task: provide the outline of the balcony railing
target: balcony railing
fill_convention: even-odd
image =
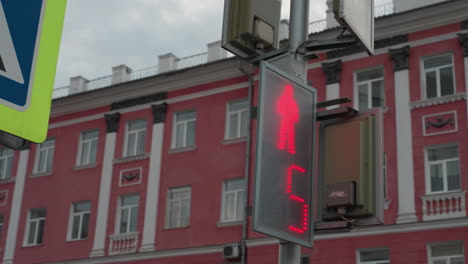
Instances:
[[[118,255],[135,253],[137,251],[138,241],[138,237],[139,233],[137,232],[132,232],[134,233],[130,233],[118,234],[110,235],[109,255]]]
[[[454,218],[466,217],[466,208],[465,197],[466,191],[458,192],[438,194],[428,195],[422,197],[423,207],[423,220],[425,221],[440,220]]]

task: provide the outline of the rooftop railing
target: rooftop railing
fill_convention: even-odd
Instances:
[[[207,63],[209,53],[205,52],[186,57],[181,58],[177,60],[177,65],[176,70],[179,70],[189,68]],[[112,83],[112,75],[105,76],[90,80],[87,84],[86,91],[96,90],[108,87],[117,83]],[[155,76],[159,74],[157,66],[152,66],[150,67],[134,71],[130,74],[130,81],[140,80],[149,77]],[[386,4],[375,6],[376,17],[381,17],[394,13],[394,8],[393,3],[388,3]],[[313,22],[309,24],[309,33],[318,33],[327,29],[327,23],[325,19]],[[70,86],[61,87],[55,88],[53,92],[53,99],[63,98],[70,95]],[[234,56],[230,53],[228,53],[227,58]]]

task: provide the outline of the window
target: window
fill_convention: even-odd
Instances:
[[[118,233],[128,233],[137,232],[138,209],[139,203],[139,196],[140,195],[136,194],[121,196],[119,200],[118,219]]]
[[[384,83],[383,68],[374,69],[357,72],[355,77],[356,83],[355,87],[358,98],[357,98],[359,110],[363,112],[375,107],[379,107],[384,105]]]
[[[77,165],[79,166],[83,166],[93,164],[96,162],[97,150],[99,131],[97,130],[93,130],[95,131],[90,131],[81,133],[80,138],[80,143],[78,152],[78,156]]]
[[[388,264],[390,263],[389,258],[389,254],[388,249],[363,249],[365,250],[360,250],[358,253],[359,264]]]
[[[428,147],[426,154],[426,160],[427,164],[426,166],[427,188],[428,193],[433,193],[455,191],[460,190],[460,181],[459,158],[457,145],[448,145],[444,146]]]
[[[46,210],[43,208],[38,209],[31,209],[28,214],[27,224],[26,229],[24,246],[31,246],[38,245],[42,244],[43,240],[44,227],[46,214]]]
[[[225,139],[232,139],[239,138],[247,136],[248,131],[249,113],[249,104],[247,100],[242,100],[238,101],[235,101],[228,103],[226,128],[226,132]]]
[[[192,111],[186,112],[176,113],[173,133],[173,137],[172,148],[178,148],[189,147],[195,145],[195,138],[196,116],[196,112]]]
[[[0,214],[0,236],[2,236],[4,221],[4,215]]]
[[[14,151],[11,149],[6,148],[2,148],[1,150],[0,148],[0,180],[5,180],[11,178],[13,160],[14,156]]]
[[[145,153],[145,149],[146,127],[147,125],[146,120],[137,120],[128,122],[127,126],[126,143],[125,142],[124,156],[127,157],[139,155]]]
[[[243,179],[237,179],[231,180],[226,181],[223,185],[223,191],[222,214],[221,221],[226,222],[239,221],[243,219],[244,213],[244,198],[245,188]]]
[[[429,246],[429,264],[464,264],[464,260],[463,245],[461,242],[449,242],[447,243],[442,243]]]
[[[425,95],[427,99],[432,98],[453,94],[455,93],[453,58],[452,54],[446,54],[442,55],[434,56],[423,59],[423,82],[425,86]]]
[[[72,204],[70,220],[69,225],[68,240],[77,240],[86,239],[88,236],[89,219],[90,215],[90,209],[91,205],[90,202],[81,202],[77,203]]]
[[[49,139],[38,146],[36,154],[35,168],[34,172],[37,173],[44,173],[49,172],[52,170],[54,154],[55,143],[55,139]]]
[[[172,228],[185,227],[189,225],[190,212],[191,194],[191,187],[184,187],[182,188],[178,188],[170,189],[168,193],[168,198],[166,216],[166,228]]]

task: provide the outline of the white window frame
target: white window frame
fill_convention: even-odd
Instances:
[[[447,241],[443,242],[439,242],[431,243],[427,244],[427,251],[428,263],[430,264],[434,264],[435,261],[446,260],[444,261],[450,260],[450,258],[464,257],[464,248],[463,241]],[[432,247],[437,246],[442,246],[445,245],[461,245],[463,252],[463,254],[461,255],[444,256],[440,257],[432,257]],[[449,264],[451,263],[446,263]]]
[[[32,219],[31,218],[31,211],[36,210],[43,210],[46,212],[46,208],[34,208],[28,210],[28,214],[27,217],[25,234],[24,235],[23,246],[27,247],[34,246],[42,245],[42,243],[37,243],[38,239],[39,230],[40,222],[43,221],[44,223],[43,225],[45,230],[45,223],[46,217],[40,217]],[[31,244],[28,243],[29,234],[31,225],[34,222],[36,222],[36,228],[35,230],[36,232],[34,236],[34,240],[35,242]],[[42,230],[42,234],[44,235],[45,234],[44,230]],[[42,242],[43,242],[44,237],[41,238]]]
[[[390,259],[385,260],[371,261],[361,261],[361,253],[364,252],[381,251],[385,250],[389,251],[389,249],[387,248],[367,248],[365,249],[358,249],[356,255],[358,264],[383,264],[390,263]]]
[[[76,202],[71,204],[69,222],[67,236],[67,240],[70,241],[84,240],[88,238],[89,237],[83,238],[81,238],[81,234],[83,227],[83,220],[85,215],[87,214],[88,216],[88,221],[91,221],[90,220],[90,215],[91,211],[90,210],[82,212],[74,212],[74,205],[76,204],[87,203],[91,206],[91,202],[89,201],[82,201],[80,202]],[[79,220],[78,227],[79,225],[78,232],[78,236],[79,237],[75,238],[72,237],[73,233],[73,221],[75,216],[79,216]],[[89,234],[89,225],[90,223],[88,222],[88,236]]]
[[[0,150],[2,154],[1,156],[0,157],[0,161],[2,161],[4,165],[3,169],[0,174],[0,181],[9,179],[12,177],[12,173],[13,161],[15,152],[14,151],[7,148],[1,148]],[[11,162],[10,171],[7,171],[8,166],[6,165],[10,162]],[[7,152],[9,150],[13,152],[10,154],[3,154],[6,150]]]
[[[131,120],[126,123],[124,148],[123,157],[129,157],[141,155],[145,153],[145,149],[142,153],[137,153],[138,145],[138,143],[140,132],[144,131],[145,133],[145,148],[146,146],[147,128],[148,124],[146,119],[137,119],[135,120]],[[130,123],[132,123],[133,122],[145,122],[145,127],[143,128],[137,129],[130,131]],[[135,142],[133,150],[131,150],[131,153],[128,153],[128,148],[129,138],[131,134],[135,134]]]
[[[461,190],[456,190],[448,191],[448,180],[446,172],[446,163],[452,161],[458,161],[459,167],[459,172],[458,172],[460,184],[461,189],[461,180],[462,176],[460,172],[460,149],[458,144],[454,143],[447,144],[429,146],[425,147],[425,170],[426,190],[426,194],[440,194],[444,193],[457,192]],[[429,157],[428,152],[435,149],[443,148],[444,147],[457,147],[458,158],[454,158],[436,161],[429,161]],[[434,164],[442,164],[442,168],[444,184],[444,190],[435,192],[432,191],[430,169],[430,165]]]
[[[231,140],[235,139],[244,138],[240,135],[242,134],[241,128],[242,122],[242,114],[245,112],[249,113],[249,104],[247,104],[247,108],[235,111],[230,111],[230,108],[231,104],[237,103],[245,101],[248,103],[248,99],[246,98],[242,98],[244,99],[239,99],[227,102],[226,112],[225,133],[225,140]],[[229,132],[230,132],[231,116],[233,114],[237,115],[238,119],[237,124],[237,129],[236,134],[234,137],[230,137]],[[250,122],[249,118],[251,117],[248,114],[247,118],[247,122]],[[246,133],[249,134],[248,130]]]
[[[452,66],[452,70],[454,90],[453,94],[457,94],[456,84],[455,67],[454,56],[452,52],[446,52],[444,53],[428,55],[428,56],[421,57],[420,62],[421,79],[422,89],[422,94],[424,99],[431,99],[438,98],[442,97],[441,92],[440,69],[445,67]],[[428,98],[427,96],[427,92],[426,73],[429,72],[433,72],[431,71],[436,71],[437,96],[432,98]],[[431,59],[433,58],[447,56],[447,55],[451,55],[452,64],[448,64],[441,66],[436,67],[434,68],[426,69],[424,68],[424,64],[425,60]]]
[[[383,81],[383,102],[381,107],[384,107],[386,103],[385,92],[385,75],[384,66],[380,65],[368,68],[358,70],[354,72],[354,100],[355,104],[354,105],[355,109],[363,111],[361,110],[363,109],[359,109],[360,102],[359,101],[359,86],[363,84],[367,84],[368,96],[368,110],[369,110],[376,107],[372,107],[372,83],[375,82],[379,81]],[[381,70],[382,72],[382,77],[380,78],[372,79],[364,81],[358,82],[358,74],[365,72],[372,71],[374,70]]]
[[[91,153],[92,149],[91,147],[95,141],[96,147],[96,158],[97,160],[97,155],[99,139],[99,130],[95,129],[94,130],[90,130],[81,132],[80,134],[78,152],[76,162],[76,166],[85,166],[92,165],[96,163],[96,160],[92,161],[90,160],[91,158]],[[84,162],[81,159],[82,155],[83,147],[85,144],[89,144],[88,150],[85,158],[88,161]],[[98,132],[97,136],[96,138],[88,139],[84,139],[84,134],[88,133],[92,133],[93,132]]]
[[[229,179],[224,181],[222,185],[222,203],[221,214],[221,218],[220,222],[225,223],[233,222],[237,222],[242,220],[244,219],[244,215],[238,216],[237,213],[237,206],[238,208],[237,199],[239,195],[245,196],[245,179],[243,178],[238,178],[236,179]],[[233,219],[227,219],[226,216],[226,211],[227,207],[226,202],[226,195],[233,193],[235,198],[234,199],[234,207],[235,211],[234,215],[235,215]],[[226,191],[226,186],[229,181],[234,181],[237,180],[243,181],[243,188],[229,191]]]
[[[138,232],[138,230],[132,231],[129,229],[131,228],[132,210],[133,208],[137,208],[137,222],[135,226],[138,226],[138,215],[139,211],[140,195],[137,193],[131,193],[133,194],[128,194],[119,196],[118,201],[116,219],[115,230],[115,234],[123,234],[134,233]],[[121,219],[122,211],[125,211],[123,210],[128,210],[127,219],[128,224],[126,230],[123,232],[121,232]],[[126,205],[121,205],[123,204],[123,200],[125,197],[129,197],[130,196],[137,196],[138,200],[136,204]]]
[[[172,138],[171,147],[173,149],[184,148],[191,147],[196,145],[196,132],[197,112],[194,110],[184,110],[186,111],[182,111],[174,113],[173,120]],[[195,129],[194,134],[195,132],[194,139],[194,145],[188,146],[187,143],[187,129],[188,125],[186,125],[190,122],[195,122]],[[184,124],[184,130],[183,143],[181,147],[177,147],[177,128],[178,124]],[[180,114],[191,113],[189,112],[194,112],[195,114],[195,118],[187,120],[181,121],[177,121],[177,116]]]
[[[190,185],[185,187],[180,187],[172,188],[168,189],[166,203],[166,211],[165,228],[168,229],[182,228],[186,227],[190,225],[191,209],[191,194],[192,194]],[[171,226],[170,220],[171,214],[172,209],[171,204],[172,201],[177,201],[179,204],[179,208],[183,207],[182,206],[182,202],[187,199],[171,199],[171,194],[175,193],[176,192],[188,192],[188,197],[189,205],[188,212],[189,210],[187,225],[183,225],[182,223],[183,223],[181,214],[181,210],[179,211],[178,220],[178,224],[174,226]]]
[[[55,144],[56,142],[54,138],[50,138],[52,139],[48,139],[43,143],[37,145],[36,152],[34,167],[34,172],[35,174],[46,173],[53,171],[54,160],[55,150]],[[39,165],[40,157],[42,151],[45,151],[46,159],[44,159],[45,164],[44,165],[44,170],[39,170],[40,164]],[[53,141],[53,142],[52,146],[46,147],[42,147],[44,143],[48,142],[49,141]],[[47,169],[47,161],[50,157],[52,159],[51,163],[51,167],[48,171]],[[50,154],[50,151],[52,151],[52,154]]]

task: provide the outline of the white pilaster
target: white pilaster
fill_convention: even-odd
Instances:
[[[466,97],[466,101],[465,99],[467,106],[467,114],[468,112],[468,56],[465,56],[464,59],[465,78],[465,83]]]
[[[398,199],[399,203],[397,224],[415,222],[418,220],[415,213],[414,182],[413,157],[412,129],[409,90],[409,69],[405,69],[395,72],[395,101],[396,123],[397,157],[398,192]]]
[[[90,257],[99,257],[104,256],[105,252],[105,245],[109,206],[110,196],[112,177],[112,173],[113,165],[112,163],[114,156],[116,140],[116,132],[112,132],[106,134],[105,146],[103,164],[101,176],[101,181],[100,185],[96,227],[93,246]]]
[[[335,99],[338,99],[340,95],[340,83],[334,83],[332,84],[328,84],[326,87],[326,99],[327,101]],[[327,109],[332,109],[340,107],[338,106],[340,105],[337,105],[333,106],[327,107]]]
[[[150,163],[150,168],[147,189],[147,193],[145,211],[144,226],[142,242],[140,252],[155,251],[155,243],[157,220],[158,201],[161,172],[161,166],[163,150],[164,123],[153,124]]]
[[[28,150],[22,150],[20,154],[16,177],[12,203],[9,221],[4,255],[3,258],[3,264],[14,264],[14,257],[15,249],[17,238],[18,228],[20,220],[20,215],[22,203],[25,182],[27,167],[28,159],[30,151]]]

